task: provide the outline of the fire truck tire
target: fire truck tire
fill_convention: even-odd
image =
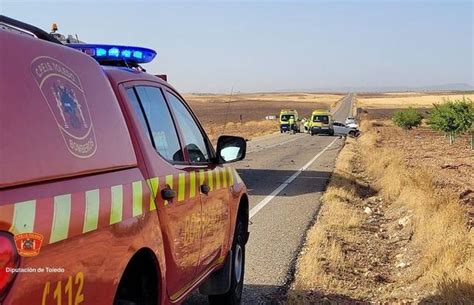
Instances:
[[[157,263],[153,252],[148,249],[140,249],[133,257],[128,264],[122,276],[115,296],[114,305],[157,305],[159,286],[159,282],[157,270]]]
[[[223,304],[230,305],[237,305],[241,304],[241,300],[243,288],[244,273],[245,265],[245,250],[246,236],[245,227],[244,223],[240,217],[237,220],[237,221],[232,250],[233,255],[231,277],[231,283],[229,291],[227,293],[220,295],[209,295],[209,301],[210,305],[219,305]]]

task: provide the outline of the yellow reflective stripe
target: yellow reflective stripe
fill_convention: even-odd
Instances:
[[[178,201],[183,201],[185,198],[185,177],[186,177],[185,173],[180,173],[178,176]]]
[[[196,193],[196,172],[190,172],[189,176],[190,181],[189,186],[190,184],[190,198],[194,198]]]
[[[123,189],[122,185],[111,186],[111,209],[110,220],[110,224],[114,224],[122,221],[123,209]]]
[[[156,210],[156,206],[155,199],[157,195],[158,189],[159,180],[158,177],[154,177],[147,180],[147,183],[150,189],[150,211],[155,210]]]
[[[205,180],[205,172],[204,170],[200,170],[199,173],[199,184],[202,185],[204,184]]]
[[[62,195],[54,197],[54,211],[53,222],[51,230],[50,243],[52,243],[67,239],[69,227],[71,211],[71,197],[70,193],[65,195]]]
[[[173,175],[167,175],[165,178],[165,182],[172,190],[173,186]],[[169,202],[166,199],[164,202],[165,205],[168,205]]]
[[[19,202],[14,205],[14,212],[12,225],[9,231],[14,234],[27,233],[33,232],[34,222],[35,218],[36,202],[34,199],[29,201]]]
[[[213,174],[213,172],[209,170],[207,173],[208,173],[208,185],[210,189],[210,191],[213,191],[214,187]]]
[[[216,190],[220,189],[221,187],[221,176],[219,168],[217,168],[215,169],[216,179]]]
[[[83,233],[89,232],[97,229],[98,225],[99,213],[99,189],[94,190],[86,191],[85,196],[85,216],[84,220]]]
[[[133,213],[133,217],[140,216],[143,212],[143,205],[142,207],[143,200],[142,183],[141,181],[137,181],[132,183],[132,189]]]
[[[228,186],[227,182],[228,184],[227,173],[227,168],[222,168],[223,183],[223,187],[227,187]]]
[[[231,168],[225,168],[227,169],[227,173],[229,178],[229,184],[230,186],[234,185],[233,169]]]

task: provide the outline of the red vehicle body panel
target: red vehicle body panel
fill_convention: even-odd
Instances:
[[[6,145],[0,145],[0,187],[28,183],[80,174],[88,174],[118,168],[136,166],[136,160],[124,120],[112,90],[103,73],[98,73],[97,63],[90,57],[80,55],[78,51],[66,48],[57,53],[57,45],[36,39],[21,36],[7,32],[2,37],[1,46],[15,45],[16,47],[2,47],[1,69],[2,79],[0,83],[1,115],[0,141]],[[81,128],[75,134],[62,117],[54,97],[59,86],[64,86],[66,90],[73,88],[77,99],[81,102],[82,107],[79,119],[85,118],[83,124],[87,124],[87,128]],[[85,136],[90,142],[90,151],[80,154],[70,147],[71,143],[89,148],[83,141],[77,139]],[[55,54],[54,58],[50,56],[38,54]],[[124,153],[114,154],[119,149]],[[62,116],[69,115],[63,111]],[[31,47],[33,39],[35,47]]]
[[[60,272],[18,273],[2,305],[57,304],[60,294],[65,305],[71,297],[74,304],[90,305],[112,304],[123,272],[134,255],[140,251],[148,251],[156,260],[156,273],[159,279],[159,304],[179,303],[214,271],[221,267],[231,246],[239,204],[247,189],[234,169],[213,164],[195,166],[189,164],[173,165],[164,160],[155,150],[148,139],[127,99],[124,87],[136,85],[150,85],[177,93],[172,87],[160,78],[145,73],[119,68],[102,68],[90,57],[72,49],[36,39],[0,30],[0,65],[2,80],[0,87],[0,229],[14,234],[33,231],[44,236],[39,256],[21,258],[20,268],[61,268]],[[169,185],[181,195],[167,203],[161,198],[160,191]],[[213,186],[209,195],[201,194],[199,187],[203,182]],[[48,57],[38,73],[35,60]],[[49,72],[51,76],[37,76]]]

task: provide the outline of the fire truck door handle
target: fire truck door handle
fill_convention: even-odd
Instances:
[[[165,200],[170,200],[176,197],[176,192],[173,190],[169,188],[164,188],[166,189],[162,189],[161,194],[162,198]]]
[[[210,191],[210,187],[206,184],[202,184],[200,188],[202,193],[204,194],[208,194]]]

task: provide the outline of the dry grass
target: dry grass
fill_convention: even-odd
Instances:
[[[337,160],[333,177],[323,198],[323,204],[317,223],[308,233],[305,246],[299,258],[295,279],[288,296],[288,304],[310,304],[319,303],[326,299],[336,303],[362,301],[399,302],[403,301],[432,302],[455,304],[474,304],[474,258],[473,249],[474,235],[467,225],[466,212],[460,204],[459,197],[450,187],[439,187],[439,174],[431,168],[419,166],[407,166],[405,153],[402,149],[394,150],[386,142],[391,127],[379,122],[364,121],[361,127],[365,132],[357,141],[349,140]],[[373,206],[374,214],[369,216],[362,212],[364,207],[370,203],[369,195],[381,198],[382,202]],[[366,191],[371,189],[375,190],[372,194]]]
[[[298,262],[298,268],[289,295],[288,304],[309,304],[315,301],[310,295],[302,292],[328,291],[332,294],[344,295],[349,288],[357,284],[350,278],[343,278],[344,273],[354,269],[353,267],[359,264],[357,257],[347,252],[347,245],[355,243],[359,237],[356,233],[364,223],[366,216],[358,206],[363,201],[358,195],[358,185],[353,174],[354,160],[356,153],[353,140],[349,139],[347,145],[341,152],[338,157],[332,179],[323,197],[324,204],[321,209],[316,225],[308,232],[306,243]],[[366,289],[363,293],[370,293]]]
[[[444,101],[444,99],[462,99],[464,95],[467,98],[474,100],[474,94],[432,94],[410,93],[388,93],[381,96],[367,97],[362,97],[358,98],[358,107],[370,109],[403,108],[413,107],[416,108],[431,108],[434,103],[440,103]]]
[[[391,205],[387,211],[387,218],[398,219],[405,216],[411,219],[411,235],[410,240],[405,247],[406,251],[401,258],[412,265],[397,277],[397,283],[389,296],[399,298],[408,298],[433,292],[449,283],[461,282],[474,288],[474,279],[472,271],[474,270],[473,236],[466,224],[466,212],[460,204],[459,197],[450,189],[438,188],[436,174],[431,168],[421,167],[407,168],[405,164],[405,155],[384,146],[383,137],[389,137],[391,133],[368,131],[368,144],[372,147],[380,146],[373,150],[365,150],[364,158],[371,161],[365,163],[368,174],[376,178],[376,187]],[[452,303],[458,300],[463,292],[452,289],[450,298],[444,292],[442,298],[449,298]],[[470,294],[465,296],[474,302],[474,289]]]

